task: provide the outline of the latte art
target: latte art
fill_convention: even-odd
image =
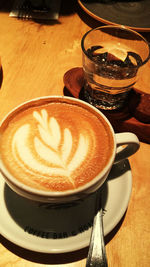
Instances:
[[[18,129],[15,134],[12,140],[12,147],[13,155],[18,165],[23,166],[27,166],[30,171],[30,173],[34,175],[38,172],[42,175],[55,176],[64,176],[68,178],[74,187],[74,182],[71,178],[71,174],[85,159],[88,153],[88,137],[80,134],[77,147],[71,159],[69,161],[69,157],[71,153],[73,143],[71,131],[66,127],[62,133],[61,128],[56,119],[52,117],[49,118],[46,110],[42,108],[41,114],[37,112],[33,111],[33,116],[38,123],[37,128],[38,126],[39,136],[35,136],[33,139],[33,143],[34,149],[33,151],[29,148],[31,147],[27,145],[29,139],[32,134],[30,124],[25,124]],[[35,155],[34,155],[34,150],[39,156],[39,160]],[[45,161],[41,163],[40,159]]]
[[[18,180],[28,186],[45,191],[63,191],[77,188],[85,184],[94,178],[102,170],[109,160],[110,151],[112,150],[113,143],[112,138],[108,130],[108,127],[103,119],[99,119],[95,114],[84,108],[73,104],[56,102],[27,108],[19,111],[12,117],[7,126],[6,124],[1,127],[1,135],[0,145],[2,161],[11,174]]]

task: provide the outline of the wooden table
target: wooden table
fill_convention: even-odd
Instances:
[[[0,119],[15,106],[29,99],[40,96],[51,95],[63,95],[63,90],[64,86],[63,79],[65,72],[72,68],[81,66],[81,51],[80,44],[82,36],[87,30],[100,24],[89,17],[80,9],[75,1],[62,1],[62,5],[59,20],[51,22],[51,21],[43,23],[32,21],[21,20],[9,17],[9,9],[4,8],[4,4],[0,3],[0,54],[2,66],[2,71],[0,95]],[[149,246],[150,234],[150,206],[149,202],[150,190],[150,145],[142,142],[139,151],[130,158],[133,180],[132,194],[127,211],[118,228],[106,238],[106,248],[109,266],[116,267],[150,267],[150,251]],[[22,266],[26,267],[31,266],[57,266],[80,267],[85,266],[87,252],[87,248],[80,251],[60,255],[44,254],[34,252],[26,250],[14,244],[0,236],[0,266]],[[150,93],[150,67],[138,83],[138,87]],[[150,39],[150,33],[143,33],[146,37]]]

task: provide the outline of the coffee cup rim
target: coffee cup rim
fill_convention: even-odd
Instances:
[[[36,103],[42,100],[46,100],[46,103],[48,103],[48,100],[53,100],[53,99],[57,100],[60,99],[77,103],[80,103],[84,106],[82,107],[86,106],[95,111],[103,118],[109,127],[113,140],[113,145],[112,154],[109,159],[106,165],[100,172],[97,176],[87,183],[75,189],[64,191],[46,191],[39,189],[34,188],[24,184],[18,180],[8,171],[3,162],[0,155],[0,171],[5,178],[9,185],[13,187],[14,189],[14,185],[17,191],[17,188],[24,192],[28,193],[32,196],[47,198],[51,199],[52,198],[56,198],[58,199],[64,197],[75,196],[75,195],[85,191],[93,186],[101,180],[110,170],[114,161],[116,150],[116,143],[115,136],[113,128],[111,124],[104,114],[96,108],[90,104],[82,100],[67,96],[59,96],[55,95],[53,96],[44,96],[31,99],[24,102],[18,105],[14,108],[8,113],[6,115],[2,120],[0,123],[0,127],[6,122],[9,117],[13,116],[13,115],[18,109],[22,108],[22,109],[26,107],[29,103],[29,106],[33,105],[34,101]]]

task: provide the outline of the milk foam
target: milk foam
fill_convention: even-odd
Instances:
[[[62,102],[58,101],[59,102],[41,103],[38,105],[29,106],[19,109],[5,121],[0,128],[0,147],[1,159],[6,168],[12,175],[15,179],[28,186],[46,191],[64,191],[79,187],[87,183],[97,176],[106,165],[112,153],[113,145],[113,138],[108,126],[102,118],[98,116],[96,112],[91,112],[91,110],[82,106],[66,102]]]
[[[73,185],[74,181],[71,177],[71,173],[75,171],[82,163],[86,159],[88,152],[89,147],[89,143],[88,136],[85,136],[81,133],[79,136],[78,144],[74,153],[70,160],[70,155],[72,151],[73,141],[72,134],[70,130],[66,127],[62,132],[61,127],[57,121],[54,117],[49,117],[47,111],[42,108],[41,113],[36,111],[33,112],[33,118],[39,123],[37,124],[39,135],[34,137],[33,140],[34,144],[33,145],[38,157],[35,157],[34,151],[30,148],[28,140],[32,134],[30,123],[25,124],[18,128],[16,132],[13,137],[12,143],[12,147],[13,155],[18,165],[28,170],[31,174],[36,175],[37,172],[41,174],[45,179],[49,179],[49,176],[54,177],[60,177],[64,176],[68,178]],[[41,177],[37,176],[39,179]]]

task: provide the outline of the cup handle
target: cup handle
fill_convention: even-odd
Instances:
[[[124,133],[119,133],[115,134],[116,140],[116,144],[117,148],[116,155],[114,163],[116,163],[122,160],[127,158],[132,155],[139,149],[140,145],[139,139],[138,138],[134,133],[126,132]]]

